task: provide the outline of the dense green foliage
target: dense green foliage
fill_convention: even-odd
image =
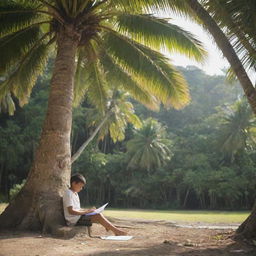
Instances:
[[[137,114],[144,124],[141,130],[136,130],[129,124],[126,130],[125,141],[114,143],[108,134],[102,141],[94,140],[86,149],[73,166],[73,172],[79,171],[87,177],[87,187],[81,194],[82,204],[100,204],[108,200],[112,207],[166,208],[217,209],[246,209],[250,208],[255,197],[255,168],[256,152],[253,140],[254,136],[252,125],[254,121],[250,113],[243,114],[241,108],[245,103],[237,103],[241,93],[237,85],[226,84],[223,76],[208,76],[195,67],[178,68],[185,76],[189,84],[191,92],[192,103],[182,110],[162,109],[158,112],[149,111],[142,105],[131,100]],[[44,76],[38,81],[38,85],[33,92],[31,102],[22,109],[18,109],[13,117],[1,114],[0,119],[0,156],[1,197],[7,196],[11,187],[26,178],[39,135],[47,100],[47,89],[43,85],[48,84],[49,76]],[[75,152],[91,133],[90,122],[86,117],[91,110],[89,104],[85,102],[79,107],[74,110],[74,116],[72,138],[72,151]],[[131,146],[136,139],[138,144],[137,151],[143,146],[143,140],[149,143],[153,149],[152,159],[153,163],[157,150],[164,150],[167,156],[161,164],[152,164],[149,168],[142,164],[130,164],[131,156],[137,148]],[[228,147],[224,147],[226,134],[239,134],[237,130],[241,131],[243,141],[238,149],[228,151]],[[154,123],[151,128],[147,127],[150,122]],[[153,140],[145,139],[146,135]],[[237,129],[242,126],[242,130]]]

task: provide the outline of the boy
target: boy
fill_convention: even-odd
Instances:
[[[71,187],[64,192],[63,198],[64,214],[67,224],[68,225],[83,225],[86,223],[99,223],[103,226],[104,226],[107,231],[110,230],[117,236],[121,235],[125,235],[127,234],[123,231],[117,228],[106,219],[101,213],[99,214],[88,216],[84,215],[92,212],[96,209],[82,209],[81,210],[79,197],[77,193],[81,191],[85,185],[86,181],[84,177],[80,174],[76,174],[71,177],[71,182],[70,180]]]

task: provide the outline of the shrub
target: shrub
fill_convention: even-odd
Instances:
[[[22,188],[24,185],[26,181],[25,179],[24,179],[21,184],[17,184],[13,185],[13,186],[10,190],[10,200],[12,200],[18,193]]]

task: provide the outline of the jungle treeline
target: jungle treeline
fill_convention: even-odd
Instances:
[[[99,205],[108,201],[111,207],[126,208],[177,209],[221,209],[238,210],[251,209],[256,195],[255,190],[255,166],[256,160],[254,118],[238,84],[227,82],[224,76],[210,76],[192,65],[186,68],[178,67],[188,81],[191,97],[191,101],[189,105],[181,110],[167,109],[162,107],[157,111],[152,111],[130,98],[126,99],[134,113],[140,120],[140,128],[135,128],[132,121],[125,123],[121,120],[122,125],[116,127],[115,131],[106,129],[98,134],[73,164],[72,173],[81,172],[87,179],[87,184],[80,196],[83,205]],[[26,179],[37,145],[47,105],[48,89],[50,74],[48,70],[38,80],[29,103],[21,109],[16,105],[17,110],[13,116],[1,113],[0,118],[0,201],[5,202],[9,201],[20,188],[20,184]],[[74,108],[72,132],[72,150],[73,154],[90,136],[97,125],[91,121],[98,119],[91,105],[86,100],[78,107]]]

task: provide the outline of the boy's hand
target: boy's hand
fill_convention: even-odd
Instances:
[[[95,209],[89,209],[85,210],[83,214],[86,214],[94,212]]]

